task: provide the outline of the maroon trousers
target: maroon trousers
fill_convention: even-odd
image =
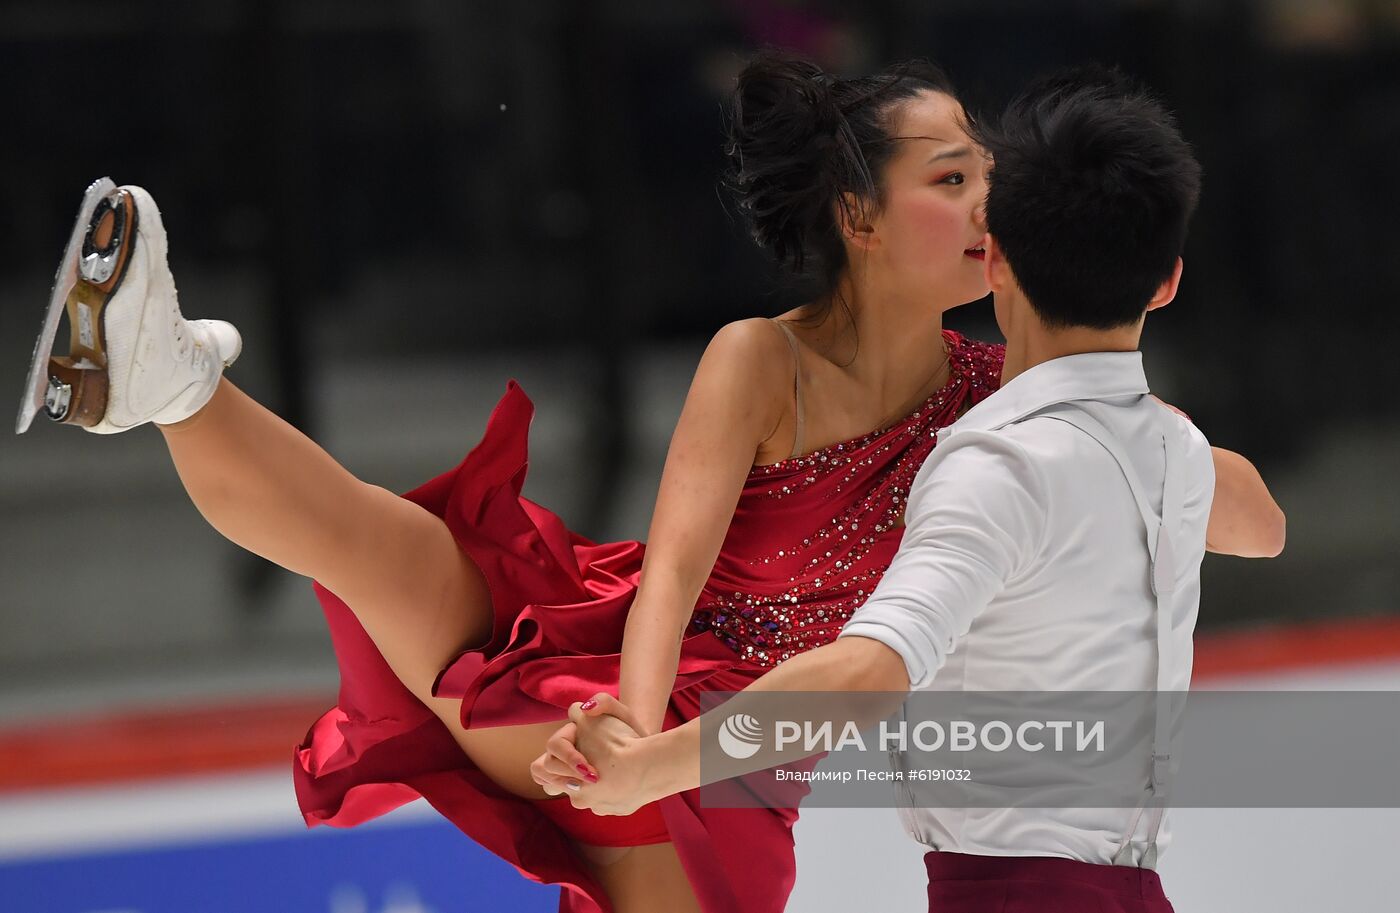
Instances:
[[[996,857],[932,851],[925,856],[929,879],[929,913],[1175,913],[1164,893],[1155,871],[1124,866],[1100,865],[1053,857]]]

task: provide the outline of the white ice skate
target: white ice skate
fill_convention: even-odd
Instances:
[[[241,337],[230,323],[214,320],[187,321],[180,313],[174,281],[166,262],[167,243],[159,211],[149,193],[136,186],[117,187],[105,177],[88,187],[55,281],[46,318],[37,342],[15,430],[23,434],[41,409],[52,419],[99,433],[117,433],[147,422],[173,423],[193,415],[211,398],[224,368],[233,363],[241,349]],[[66,310],[71,333],[67,356],[52,355],[60,320]]]

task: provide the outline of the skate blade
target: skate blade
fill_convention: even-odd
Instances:
[[[100,286],[114,287],[114,280],[119,281],[126,256],[135,239],[135,224],[125,224],[119,251],[108,256],[90,254],[84,259],[84,247],[95,211],[118,190],[113,181],[105,177],[93,182],[86,190],[69,240],[58,268],[43,325],[36,341],[16,424],[16,434],[27,431],[36,415],[44,409],[50,392],[52,375],[75,395],[82,393],[81,376],[71,373],[105,366],[93,363],[89,356],[102,356],[100,334],[100,308],[107,295],[93,296]],[[72,328],[72,350],[67,358],[54,358],[52,354],[59,324],[71,301],[79,318]],[[87,425],[101,417],[86,415],[81,423]],[[105,385],[100,385],[103,401],[105,397]]]

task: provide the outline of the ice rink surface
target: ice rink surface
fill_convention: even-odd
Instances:
[[[286,769],[257,769],[232,773],[14,792],[0,796],[0,902],[5,913],[233,913],[292,910],[308,913],[472,913],[479,911],[550,911],[556,907],[556,890],[528,883],[416,803],[375,824],[348,831],[302,827]],[[1181,809],[1174,811],[1174,838],[1159,871],[1179,913],[1235,913],[1254,910],[1290,913],[1323,909],[1386,910],[1394,905],[1391,859],[1400,825],[1400,809]],[[925,909],[922,847],[903,834],[891,809],[816,809],[805,810],[796,830],[798,878],[788,909],[800,913],[870,909],[920,911]],[[1208,680],[1204,688],[1400,691],[1400,663],[1386,662]]]

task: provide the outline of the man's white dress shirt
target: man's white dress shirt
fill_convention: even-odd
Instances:
[[[1102,352],[1061,357],[1027,369],[939,434],[939,442],[910,486],[903,544],[873,594],[845,625],[841,635],[878,639],[903,657],[913,690],[1110,692],[1188,689],[1191,670],[1191,641],[1199,604],[1199,573],[1214,485],[1214,470],[1208,442],[1194,426],[1150,398],[1139,352]],[[1132,809],[902,809],[905,825],[914,837],[934,849],[983,855],[1054,856],[1108,864],[1134,818]],[[1147,527],[1124,473],[1107,449],[1083,430],[1045,413],[1060,403],[1087,414],[1116,439],[1160,518],[1165,469],[1164,430],[1178,434],[1182,504],[1176,522],[1162,524],[1174,556],[1175,584],[1162,603],[1167,609],[1159,680],[1157,611]],[[1134,831],[1145,845],[1146,821]],[[1156,843],[1163,848],[1168,838],[1164,827]]]

